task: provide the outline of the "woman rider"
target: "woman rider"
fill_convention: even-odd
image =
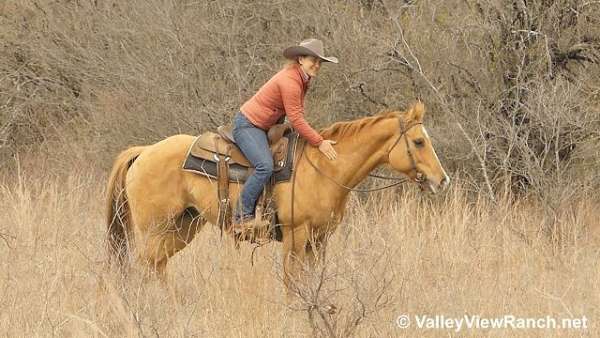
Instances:
[[[337,154],[332,145],[336,141],[326,140],[308,124],[304,117],[304,97],[311,79],[318,74],[322,62],[329,62],[338,63],[338,59],[334,57],[325,57],[323,45],[319,39],[306,39],[296,46],[289,47],[283,51],[283,56],[292,61],[263,85],[253,97],[243,104],[234,118],[233,136],[240,149],[255,168],[254,172],[247,180],[242,190],[239,200],[239,204],[234,213],[234,232],[239,233],[257,226],[266,226],[265,222],[256,221],[255,208],[258,199],[273,172],[273,161],[267,138],[267,131],[285,114],[292,126],[310,145],[317,147],[329,160],[334,160]]]

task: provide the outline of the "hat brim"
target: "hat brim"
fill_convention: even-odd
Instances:
[[[291,59],[295,57],[302,56],[306,56],[308,55],[320,58],[321,59],[326,62],[329,62],[337,64],[339,62],[337,58],[332,56],[327,57],[317,54],[311,50],[302,46],[293,46],[285,49],[283,52],[284,57]]]

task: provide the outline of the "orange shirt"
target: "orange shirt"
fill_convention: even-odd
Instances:
[[[267,130],[272,126],[285,114],[295,130],[313,146],[318,146],[324,138],[307,123],[304,117],[304,98],[310,79],[303,78],[303,72],[299,65],[291,65],[280,71],[276,74],[260,88],[256,94],[241,106],[240,110],[253,124],[262,129]]]

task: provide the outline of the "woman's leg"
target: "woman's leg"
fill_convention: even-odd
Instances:
[[[236,142],[242,152],[255,168],[254,173],[247,179],[240,196],[241,211],[237,207],[234,215],[235,221],[240,221],[240,218],[249,219],[254,218],[255,209],[256,203],[263,190],[265,184],[267,183],[273,172],[273,161],[271,152],[269,146],[266,132],[255,126],[239,112],[234,119],[234,126],[233,135]]]

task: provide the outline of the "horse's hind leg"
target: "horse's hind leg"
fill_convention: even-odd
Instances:
[[[163,225],[157,227],[153,234],[149,234],[145,241],[144,249],[138,253],[140,260],[147,265],[149,275],[155,274],[160,279],[166,283],[166,268],[169,258],[181,250],[192,241],[195,235],[207,221],[193,208],[188,208],[176,217],[172,218]]]

